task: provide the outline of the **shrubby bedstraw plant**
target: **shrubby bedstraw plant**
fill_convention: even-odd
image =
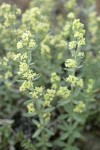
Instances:
[[[85,105],[83,101],[81,100],[77,100],[77,97],[80,92],[79,92],[82,87],[83,89],[83,80],[80,78],[75,76],[75,70],[79,68],[79,64],[82,57],[84,57],[84,53],[80,52],[79,50],[81,46],[85,44],[85,41],[83,37],[84,33],[85,33],[83,29],[82,30],[83,26],[84,25],[80,24],[79,20],[75,20],[73,23],[74,39],[73,41],[69,43],[69,47],[72,57],[72,59],[68,59],[65,63],[65,65],[67,68],[69,72],[69,76],[66,79],[66,81],[70,84],[71,92],[71,97],[70,101],[71,101],[70,107],[67,106],[67,111],[69,114],[69,128],[67,132],[67,133],[64,138],[64,139],[68,136],[69,139],[68,141],[69,141],[68,147],[70,150],[70,147],[75,137],[74,137],[75,135],[77,139],[77,136],[79,136],[78,132],[74,132],[76,124],[77,124],[78,120],[76,122],[75,120],[75,125],[74,123],[74,119],[76,120],[75,112],[78,113],[82,113],[84,111]],[[68,132],[69,130],[69,137],[68,134]],[[68,112],[68,108],[70,108],[69,110]]]
[[[71,56],[71,58],[66,60],[65,63],[66,70],[68,71],[68,78],[67,76],[64,80],[66,81],[68,89],[70,89],[70,95],[66,95],[69,96],[63,100],[59,101],[59,102],[58,106],[62,106],[66,113],[65,115],[63,114],[61,118],[62,121],[61,121],[60,125],[57,126],[61,129],[62,129],[62,134],[57,142],[57,144],[59,143],[59,147],[61,144],[66,149],[70,150],[72,149],[76,149],[73,145],[74,140],[80,137],[80,133],[78,130],[80,129],[76,128],[82,123],[82,120],[79,119],[85,110],[85,104],[84,99],[79,98],[78,96],[81,92],[83,88],[84,85],[83,80],[80,76],[78,78],[75,74],[77,70],[81,67],[80,64],[83,57],[84,59],[84,53],[80,51],[80,49],[84,44],[85,46],[85,37],[84,39],[85,30],[83,29],[84,25],[77,19],[76,18],[73,22],[72,28],[73,32],[73,39],[70,43],[69,41],[69,48]],[[63,141],[63,143],[59,142],[60,141],[59,140]],[[66,122],[65,124],[65,120],[66,118]],[[64,142],[66,141],[66,145]],[[60,92],[63,93],[63,92],[64,91]],[[62,87],[65,88],[67,87]],[[65,93],[64,94],[65,96]]]
[[[24,81],[21,86],[20,89],[20,91],[24,92],[28,92],[28,95],[29,93],[31,99],[26,103],[30,103],[27,106],[29,114],[33,116],[36,115],[38,116],[39,121],[34,119],[32,119],[33,123],[37,126],[38,129],[37,130],[33,136],[38,142],[35,147],[44,147],[41,149],[47,149],[45,148],[51,145],[48,142],[48,140],[49,136],[45,135],[50,131],[44,127],[46,126],[48,121],[49,121],[50,115],[49,111],[52,109],[49,110],[50,104],[54,96],[53,95],[55,94],[54,90],[47,90],[47,92],[44,97],[45,100],[44,103],[42,101],[43,87],[35,87],[34,85],[34,81],[38,76],[33,70],[32,68],[31,70],[31,65],[33,65],[33,63],[31,63],[31,53],[30,44],[32,49],[32,47],[34,48],[36,44],[34,40],[32,38],[31,32],[30,31],[26,31],[22,36],[21,41],[20,40],[17,44],[18,49],[23,47],[24,43],[25,45],[25,49],[21,51],[22,53],[17,54],[14,59],[16,60],[16,59],[20,61],[18,74],[21,76]],[[19,46],[20,44],[18,43],[21,43],[21,46]],[[34,41],[30,43],[30,41],[32,41]],[[40,138],[38,137],[40,134]],[[47,100],[48,97],[48,102]],[[46,109],[44,108],[47,107]]]
[[[66,83],[66,85],[62,85],[60,77],[55,73],[55,72],[51,74],[51,84],[52,84],[51,88],[47,89],[45,89],[45,87],[35,85],[36,80],[39,75],[35,72],[34,72],[32,67],[33,65],[31,53],[33,49],[35,52],[35,48],[37,44],[35,40],[34,41],[34,36],[29,30],[23,33],[20,40],[17,44],[17,48],[21,50],[19,54],[15,55],[14,60],[20,61],[19,65],[19,69],[18,74],[21,78],[22,82],[20,89],[21,92],[25,92],[31,98],[24,104],[27,104],[28,112],[28,116],[32,117],[32,121],[33,123],[37,128],[36,132],[32,135],[35,140],[34,144],[34,149],[41,147],[41,149],[46,150],[48,146],[49,147],[52,147],[57,144],[62,142],[63,144],[59,145],[59,147],[70,150],[75,148],[76,147],[72,146],[75,139],[80,137],[80,135],[78,131],[77,132],[77,128],[80,122],[75,118],[75,115],[81,115],[85,110],[85,104],[83,99],[78,99],[78,95],[83,87],[83,80],[81,77],[77,77],[75,74],[76,70],[77,70],[81,67],[80,64],[81,60],[84,56],[84,53],[80,51],[80,49],[84,44],[85,46],[85,42],[84,33],[85,35],[84,25],[77,19],[76,18],[73,22],[72,27],[73,35],[73,39],[68,45],[70,51],[71,57],[72,58],[67,59],[65,62],[66,71],[68,71],[68,76],[64,80]],[[51,127],[49,122],[53,112],[55,111],[56,107],[59,109],[63,109],[64,114],[59,114],[62,116],[57,117],[57,121],[58,123],[57,128],[59,128],[61,133],[62,133],[57,140],[53,143],[50,142],[50,137],[54,136],[54,134],[52,130],[50,131]],[[58,96],[59,100],[57,102],[57,98]],[[37,116],[36,118],[33,116]],[[65,124],[65,120],[66,118],[66,122]]]

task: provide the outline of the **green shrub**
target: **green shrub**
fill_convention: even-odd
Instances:
[[[45,0],[43,4],[39,1],[33,1],[31,4],[31,8],[22,14],[20,10],[16,6],[12,6],[5,4],[1,5],[0,10],[0,52],[1,56],[0,60],[0,87],[1,111],[0,116],[4,122],[8,118],[8,122],[1,123],[0,130],[0,134],[2,142],[0,148],[5,150],[13,145],[13,148],[19,142],[21,149],[32,150],[36,150],[40,149],[45,150],[49,149],[78,150],[77,140],[82,139],[82,132],[85,127],[86,122],[95,114],[99,114],[100,111],[98,105],[100,77],[100,64],[99,41],[99,19],[95,13],[90,12],[86,19],[91,21],[85,22],[85,26],[77,17],[77,14],[81,12],[80,9],[76,11],[77,7],[76,1],[73,0],[63,3],[66,16],[61,12],[56,17],[58,26],[52,22],[52,13],[57,5],[54,1],[50,4],[51,0]],[[24,130],[28,132],[27,127],[23,130],[24,122],[19,119],[24,118],[30,128],[30,133],[25,133]],[[17,117],[21,125],[17,125],[15,117],[19,113],[23,114]],[[67,6],[68,11],[65,10]],[[13,119],[15,123],[12,122]],[[11,121],[9,126],[9,121]]]

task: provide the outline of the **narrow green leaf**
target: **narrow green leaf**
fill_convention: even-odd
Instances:
[[[39,129],[33,134],[32,138],[35,138],[40,135],[40,134],[42,130],[43,129]]]
[[[49,131],[46,127],[45,130],[49,135],[54,135],[54,134],[50,129]]]

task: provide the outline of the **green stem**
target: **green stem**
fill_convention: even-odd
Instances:
[[[42,133],[42,137],[41,135],[43,144],[42,150],[47,150],[47,148],[45,144],[46,140],[45,142],[45,133],[43,129]]]
[[[70,124],[69,122],[70,130],[70,135],[68,139],[68,144],[67,144],[69,149],[67,150],[70,150],[70,148],[72,144],[71,140],[72,136],[72,130],[71,130],[73,127],[73,99],[74,101],[73,96],[74,92],[74,88],[71,84],[71,93],[72,97],[71,95],[70,106],[69,105],[70,109],[70,115],[69,113],[70,119]],[[73,69],[72,75],[75,75],[75,69]]]
[[[38,102],[37,100],[36,102],[36,106],[37,110],[39,113],[38,114],[40,125],[42,128],[41,136],[41,140],[43,144],[41,148],[43,150],[47,150],[45,143],[46,139],[45,138],[45,133],[44,128],[45,130],[44,121],[46,120],[43,119],[42,112],[42,108],[39,107]],[[41,112],[40,110],[41,108]]]

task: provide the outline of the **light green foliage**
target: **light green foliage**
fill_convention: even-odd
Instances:
[[[16,30],[17,30],[18,25],[19,21],[18,18],[21,14],[21,10],[19,9],[15,6],[11,7],[10,5],[6,4],[2,4],[0,8],[0,37],[1,41],[0,42],[3,49],[11,51],[12,49],[12,51],[16,50],[17,34]]]

